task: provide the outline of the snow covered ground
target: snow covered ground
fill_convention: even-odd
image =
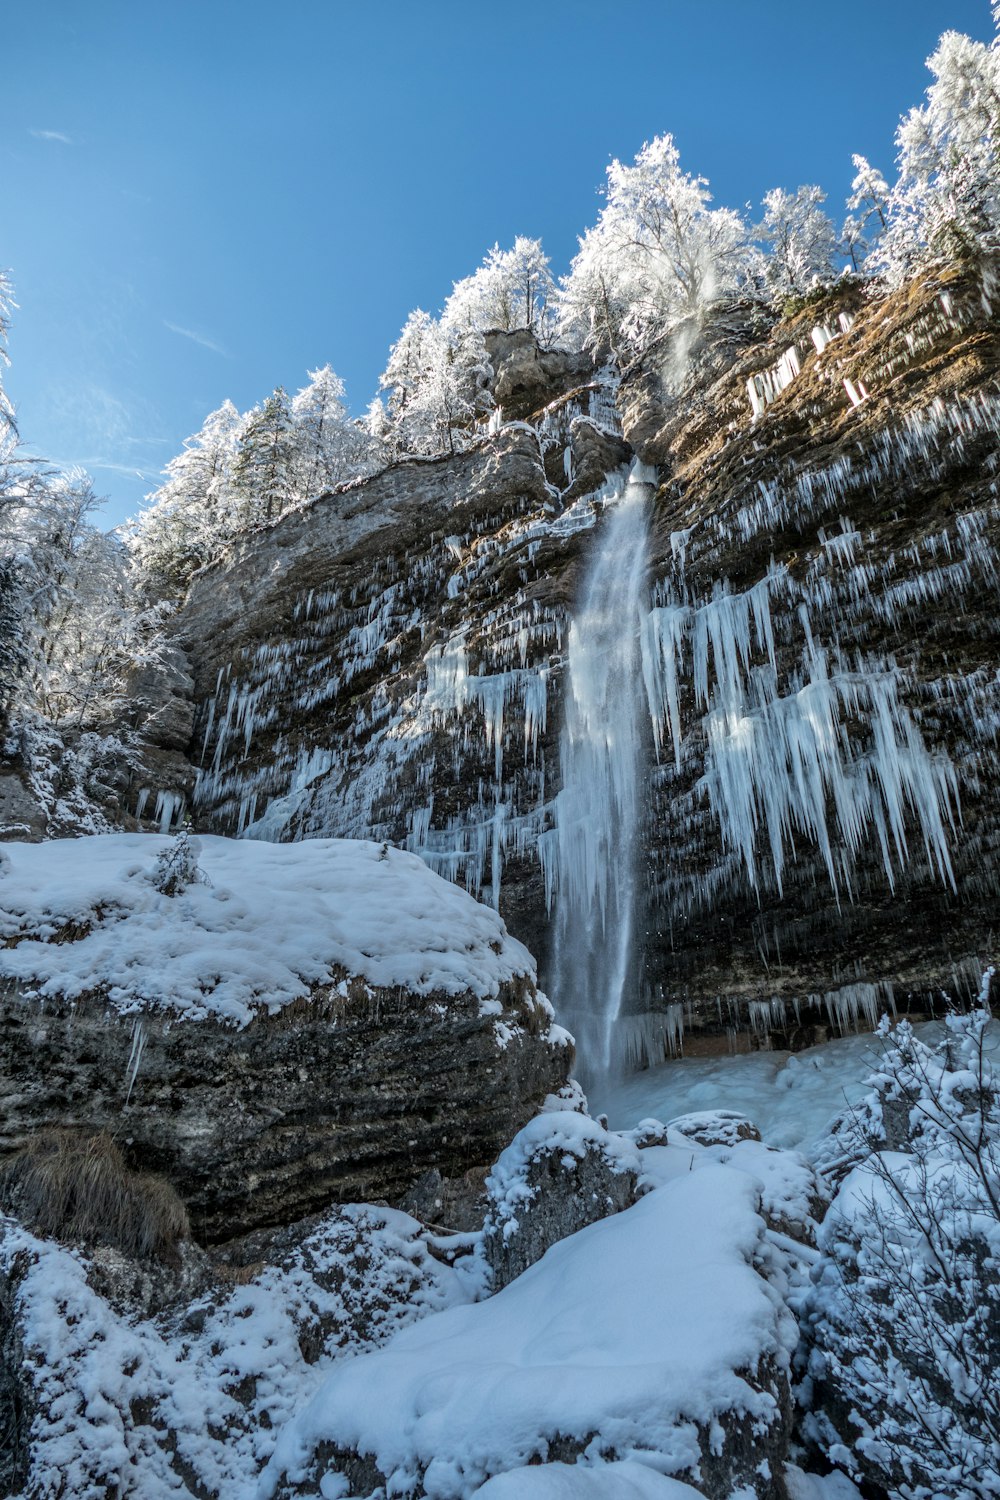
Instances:
[[[0,847],[0,940],[14,940],[14,947],[0,947],[0,980],[18,980],[43,998],[77,999],[96,990],[124,1014],[154,1006],[194,1020],[210,1016],[244,1026],[261,1006],[273,1012],[323,986],[356,975],[374,987],[402,986],[420,995],[474,993],[487,1008],[504,982],[536,973],[533,959],[494,912],[430,870],[417,856],[378,843],[330,839],[276,845],[206,836],[193,841],[203,876],[169,896],[158,887],[158,856],[175,841],[147,834],[115,834]]]

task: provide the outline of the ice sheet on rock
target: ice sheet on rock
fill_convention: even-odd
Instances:
[[[826,1475],[805,1472],[796,1465],[790,1464],[784,1469],[789,1500],[862,1500],[861,1493],[847,1475],[836,1471]]]
[[[0,948],[0,978],[19,981],[42,997],[76,998],[96,990],[123,1013],[156,1007],[194,1020],[211,1016],[243,1026],[260,1006],[272,1012],[347,973],[375,986],[403,986],[416,994],[473,992],[482,1002],[496,996],[504,981],[535,974],[529,951],[509,935],[499,916],[429,870],[417,856],[377,843],[328,839],[281,845],[204,836],[197,855],[208,883],[188,886],[172,897],[160,893],[152,882],[158,855],[169,843],[160,836],[120,834],[32,844],[6,844],[9,861],[0,872],[0,938],[19,939],[13,947]]]
[[[750,1266],[763,1234],[754,1181],[740,1173],[715,1165],[677,1178],[628,1209],[559,1243],[524,1274],[487,1302],[452,1310],[398,1335],[387,1348],[336,1369],[307,1408],[283,1430],[258,1494],[270,1498],[284,1472],[294,1481],[304,1479],[317,1445],[328,1443],[371,1456],[401,1497],[418,1489],[437,1500],[466,1500],[489,1476],[523,1466],[555,1440],[578,1440],[589,1463],[604,1456],[643,1461],[675,1476],[691,1472],[700,1460],[697,1427],[736,1409],[768,1425],[776,1414],[773,1395],[753,1389],[736,1371],[754,1369],[763,1357],[785,1366],[797,1332],[777,1295]]]
[[[607,1113],[612,1129],[627,1130],[647,1116],[668,1120],[682,1114],[724,1107],[741,1113],[758,1127],[766,1144],[801,1150],[807,1157],[845,1107],[859,1103],[870,1091],[867,1078],[882,1057],[877,1038],[868,1034],[842,1037],[796,1053],[769,1051],[670,1061],[626,1079],[591,1091],[591,1109]],[[931,1022],[915,1026],[915,1033],[928,1042],[942,1033],[941,1023]],[[1000,1026],[994,1024],[987,1033],[988,1045],[1000,1063]]]

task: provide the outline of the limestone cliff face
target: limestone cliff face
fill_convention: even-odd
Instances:
[[[419,851],[436,869],[490,899],[545,966],[550,937],[538,840],[553,823],[566,631],[602,510],[592,498],[634,452],[660,469],[652,526],[651,605],[642,627],[651,753],[643,856],[648,901],[631,1005],[634,1046],[654,1054],[683,1027],[725,1047],[728,1033],[797,1044],[893,1001],[922,1007],[943,991],[960,994],[990,955],[997,910],[998,557],[1000,400],[996,270],[982,266],[932,275],[885,299],[848,284],[775,325],[750,308],[730,307],[665,342],[614,391],[600,380],[576,389],[577,369],[531,366],[551,404],[454,458],[409,463],[318,502],[244,541],[196,579],[178,628],[195,677],[196,820],[209,829],[283,839],[342,833],[389,839]]]
[[[435,869],[487,898],[492,894],[534,952],[545,952],[547,928],[535,844],[548,819],[549,788],[558,774],[558,686],[563,638],[595,513],[587,497],[632,456],[618,434],[606,387],[592,386],[569,394],[535,427],[515,422],[465,455],[402,464],[363,484],[334,494],[246,540],[196,579],[179,625],[195,672],[198,711],[192,755],[200,769],[194,804],[196,820],[216,831],[290,840],[328,833],[385,839],[419,851]]]

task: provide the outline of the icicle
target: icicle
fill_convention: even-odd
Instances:
[[[131,1036],[131,1049],[126,1071],[127,1088],[125,1106],[129,1103],[137,1077],[146,1041],[146,1031],[144,1022],[141,1018],[135,1020],[132,1025]]]

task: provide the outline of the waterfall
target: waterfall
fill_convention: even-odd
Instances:
[[[577,1037],[578,1075],[590,1083],[607,1077],[616,1067],[615,1026],[629,981],[634,975],[639,833],[641,826],[645,696],[639,641],[641,615],[644,608],[648,554],[648,501],[656,472],[637,461],[596,534],[594,551],[569,633],[564,725],[560,749],[562,786],[555,803],[555,825],[544,853],[549,886],[556,894],[555,939],[550,987],[557,1014]]]

